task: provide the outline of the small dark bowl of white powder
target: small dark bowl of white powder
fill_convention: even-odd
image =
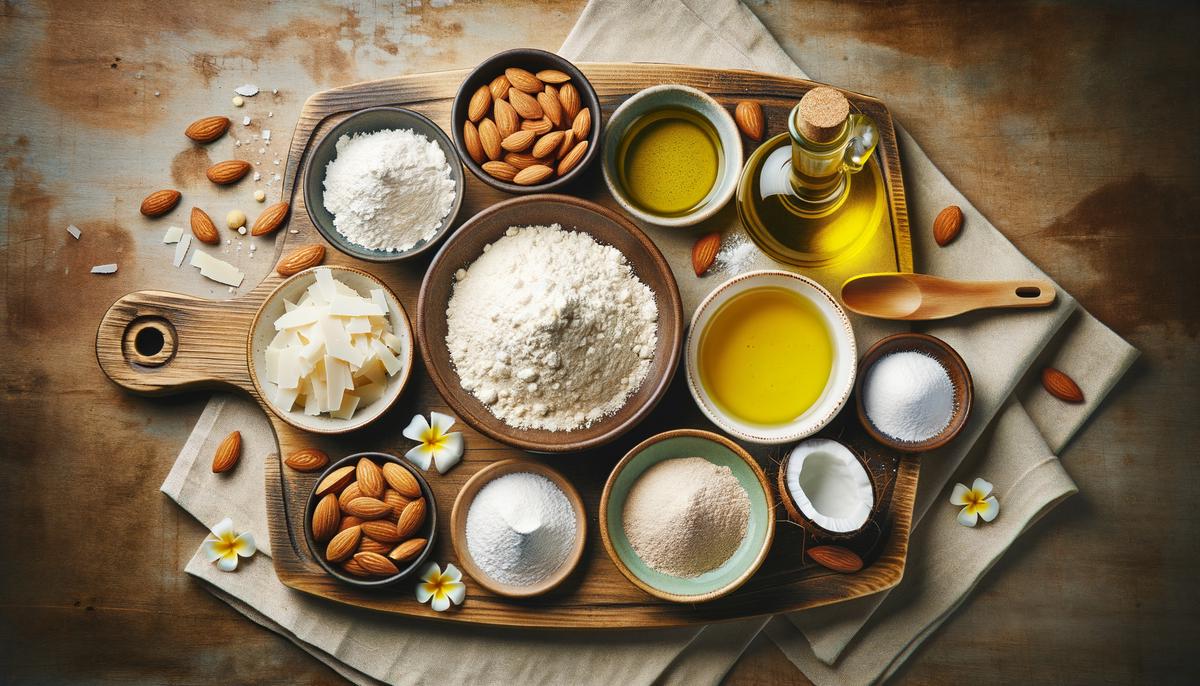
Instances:
[[[303,174],[304,203],[309,217],[324,238],[343,253],[355,258],[378,263],[409,259],[434,247],[453,225],[463,201],[464,173],[452,141],[434,122],[414,111],[393,107],[377,107],[356,112],[333,127],[315,146]]]

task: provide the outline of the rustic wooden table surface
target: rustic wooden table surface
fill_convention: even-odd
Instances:
[[[280,637],[246,620],[181,572],[206,531],[157,490],[205,402],[204,395],[154,400],[131,397],[105,381],[92,354],[95,326],[107,306],[125,292],[155,287],[222,299],[231,295],[191,270],[171,270],[160,223],[141,218],[137,205],[148,190],[177,186],[219,217],[236,206],[257,213],[251,192],[262,187],[273,200],[281,190],[273,177],[303,100],[313,90],[396,74],[466,66],[509,46],[559,47],[583,2],[329,3],[162,3],[119,0],[111,2],[6,3],[0,7],[0,156],[0,308],[0,437],[0,682],[340,683],[338,676]],[[1081,492],[1053,511],[987,575],[973,597],[901,670],[899,682],[950,684],[970,680],[1055,683],[1196,682],[1198,667],[1189,652],[1200,640],[1198,512],[1191,489],[1198,487],[1200,243],[1191,204],[1199,202],[1200,12],[1194,7],[1038,2],[844,4],[761,2],[750,7],[813,78],[880,97],[963,192],[1013,241],[1093,312],[1140,348],[1145,355],[1062,459]],[[192,119],[217,112],[234,117],[237,139],[270,128],[273,142],[234,149],[232,136],[208,151],[184,145],[179,133]],[[731,684],[804,681],[772,643],[759,639],[727,677]],[[264,179],[219,192],[202,180],[209,162],[236,154],[258,162]],[[270,251],[237,257],[253,285],[272,265]],[[247,81],[266,89],[242,109],[231,107],[232,89]],[[114,276],[91,276],[90,265],[119,262]],[[84,231],[78,243],[65,232],[68,223]]]

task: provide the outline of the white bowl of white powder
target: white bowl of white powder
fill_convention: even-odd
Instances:
[[[304,174],[304,202],[309,218],[327,241],[351,257],[376,262],[395,261],[410,258],[434,247],[453,224],[463,201],[464,173],[450,138],[436,125],[421,114],[401,108],[381,107],[358,111],[332,128],[313,149]]]

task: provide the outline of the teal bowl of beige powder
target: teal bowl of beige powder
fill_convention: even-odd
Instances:
[[[600,529],[605,548],[618,570],[638,587],[658,598],[681,603],[706,602],[732,593],[754,575],[767,556],[775,534],[774,497],[761,467],[744,449],[723,436],[702,430],[682,429],[657,434],[632,449],[614,468],[603,491],[600,507]]]

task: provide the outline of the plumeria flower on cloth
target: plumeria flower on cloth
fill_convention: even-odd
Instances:
[[[202,551],[209,562],[215,562],[220,571],[231,572],[236,569],[239,557],[252,557],[256,551],[256,545],[252,535],[248,531],[239,534],[234,531],[232,520],[227,517],[217,524],[205,539],[202,545]]]
[[[405,437],[420,443],[405,454],[406,458],[424,470],[428,470],[431,464],[436,468],[439,474],[444,474],[460,461],[464,451],[462,434],[458,432],[447,432],[456,423],[453,417],[437,412],[431,412],[431,421],[427,422],[423,415],[415,415],[406,429],[402,432]]]
[[[441,612],[447,610],[452,604],[461,605],[465,598],[466,589],[465,585],[461,580],[462,576],[460,571],[452,564],[447,564],[444,573],[437,563],[430,563],[423,572],[421,577],[422,581],[416,588],[416,596],[418,601],[423,603],[432,601],[430,606],[436,611]]]
[[[963,506],[957,518],[958,523],[964,526],[971,527],[976,526],[978,519],[982,518],[985,522],[992,522],[998,515],[1000,507],[997,498],[992,495],[993,485],[982,478],[976,478],[970,489],[960,483],[955,483],[950,500],[951,504],[958,506]]]

